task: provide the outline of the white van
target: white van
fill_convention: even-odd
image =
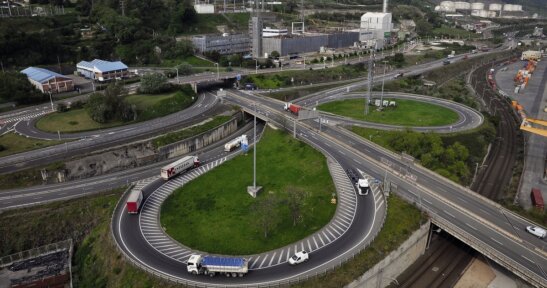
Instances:
[[[527,231],[533,235],[534,235],[540,238],[545,238],[546,234],[547,236],[547,232],[545,229],[535,226],[527,226],[526,229]]]

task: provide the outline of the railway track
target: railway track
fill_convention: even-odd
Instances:
[[[519,145],[522,145],[523,137],[519,129],[519,123],[510,105],[505,99],[501,99],[490,87],[487,80],[487,74],[491,66],[486,64],[473,72],[472,83],[476,88],[476,92],[484,90],[484,102],[490,105],[490,109],[499,119],[496,129],[496,137],[491,146],[489,153],[471,186],[472,190],[495,201],[499,200],[503,197],[512,177],[513,169],[516,159]],[[449,235],[442,235],[433,239],[425,257],[405,271],[399,278],[400,285],[391,287],[419,288],[424,287],[453,287],[465,269],[474,258],[481,256],[465,244]]]

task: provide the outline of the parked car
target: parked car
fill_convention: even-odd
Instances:
[[[397,78],[403,77],[405,75],[403,73],[399,73],[394,76],[395,80]]]
[[[304,251],[299,251],[294,254],[290,259],[289,257],[289,264],[292,265],[296,265],[309,260],[309,255],[306,251],[302,250]]]
[[[547,230],[544,229],[539,227],[533,226],[527,226],[526,229],[531,234],[540,238],[545,238],[545,237],[547,234]]]

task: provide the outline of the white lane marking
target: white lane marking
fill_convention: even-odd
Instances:
[[[520,256],[532,263],[535,264],[535,262],[528,258],[523,255]]]
[[[477,231],[477,229],[471,225],[467,223],[465,223],[466,225],[476,231]]]
[[[489,238],[494,241],[500,245],[504,246],[503,245],[503,244],[497,240],[491,237]]]
[[[479,208],[480,210],[486,214],[490,215],[492,214],[487,211],[481,208]]]
[[[432,202],[424,198],[423,197],[423,201],[431,205],[432,205]]]
[[[444,211],[446,214],[454,218],[456,218],[454,215],[446,211]]]
[[[457,198],[461,201],[467,203],[469,202],[464,199],[458,196]]]
[[[273,256],[272,256],[270,261],[268,265],[269,266],[271,266],[274,259],[275,259],[277,252],[278,251],[274,252]]]

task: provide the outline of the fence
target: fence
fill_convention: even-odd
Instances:
[[[66,240],[54,243],[23,251],[6,256],[0,257],[0,267],[4,267],[9,265],[15,262],[47,254],[64,250],[69,250],[71,256],[72,246],[72,239]]]

